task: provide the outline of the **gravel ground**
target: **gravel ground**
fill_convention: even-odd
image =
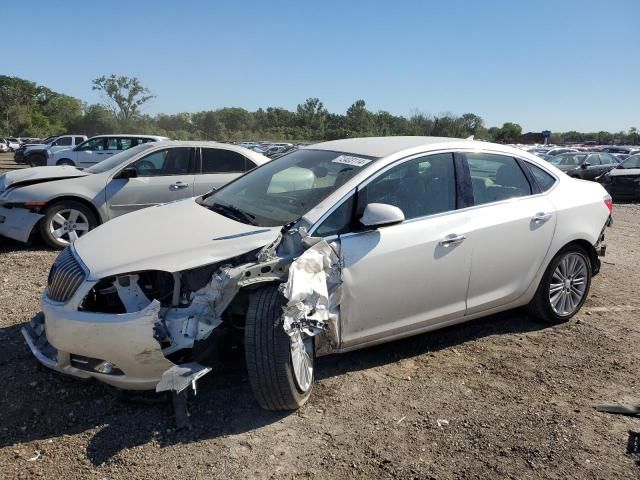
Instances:
[[[125,402],[113,388],[65,377],[39,366],[24,343],[18,329],[38,311],[39,298],[56,253],[37,243],[27,247],[0,238],[0,456],[2,478],[165,478],[279,478],[302,477],[329,478],[568,478],[640,478],[639,458],[626,454],[628,431],[640,431],[640,419],[597,413],[592,406],[598,403],[639,403],[640,316],[640,205],[616,205],[614,226],[608,231],[609,248],[601,274],[594,279],[590,297],[580,313],[570,323],[549,328],[515,311],[460,326],[353,353],[319,359],[314,393],[306,406],[292,414],[276,414],[263,411],[254,402],[242,361],[232,362],[223,370],[206,376],[192,405],[192,431],[174,431],[171,404],[142,405]]]

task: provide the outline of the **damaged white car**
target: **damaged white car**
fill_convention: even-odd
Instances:
[[[259,404],[266,409],[296,409],[306,401],[312,389],[315,357],[385,342],[526,305],[542,320],[558,323],[573,317],[587,297],[592,276],[599,271],[605,228],[611,217],[612,201],[600,184],[571,179],[549,164],[519,149],[468,140],[426,137],[393,137],[340,140],[309,146],[262,165],[214,193],[140,211],[116,219],[80,238],[61,253],[51,270],[40,314],[22,331],[37,360],[52,369],[82,378],[92,377],[123,389],[177,389],[213,369],[230,344],[243,345],[250,382]]]

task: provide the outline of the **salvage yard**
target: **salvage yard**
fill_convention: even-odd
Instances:
[[[639,348],[640,336],[640,205],[627,204],[614,207],[614,226],[607,231],[608,250],[600,274],[593,280],[590,296],[581,311],[565,325],[549,327],[515,311],[377,347],[318,359],[314,392],[307,404],[294,414],[262,411],[253,398],[241,354],[202,380],[191,406],[193,429],[175,431],[170,402],[127,402],[117,390],[94,382],[84,382],[52,372],[39,365],[24,342],[19,328],[36,314],[50,267],[57,254],[38,241],[28,246],[0,238],[0,440],[0,471],[2,478],[149,478],[288,478],[299,477],[326,478],[360,477],[371,478],[640,478],[640,457],[625,454],[629,431],[640,432],[640,419],[595,412],[593,405],[601,403],[640,404]]]

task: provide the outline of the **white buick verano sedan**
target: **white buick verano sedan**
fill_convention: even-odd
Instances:
[[[521,150],[476,141],[426,137],[389,137],[339,140],[308,146],[254,169],[215,192],[118,217],[75,241],[54,263],[42,301],[42,312],[22,331],[37,360],[52,369],[82,378],[92,377],[123,389],[163,389],[207,372],[231,344],[243,346],[251,385],[260,405],[268,409],[295,409],[304,403],[312,391],[315,356],[362,348],[523,306],[544,322],[561,323],[572,317],[585,302],[593,275],[599,272],[605,227],[611,220],[612,200],[598,183],[572,179],[549,164]]]

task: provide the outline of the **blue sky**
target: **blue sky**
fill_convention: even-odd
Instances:
[[[344,112],[353,101],[363,98],[371,110],[386,110],[395,114],[472,112],[481,115],[489,127],[515,120],[527,131],[551,130],[614,131],[640,125],[640,0],[546,0],[330,1],[194,1],[20,2],[7,0],[2,7],[2,38],[0,56],[6,61],[0,72],[25,78],[91,103],[100,99],[91,89],[91,79],[113,73],[137,77],[158,96],[145,108],[147,113],[209,110],[226,106],[238,106],[253,110],[259,107],[276,106],[293,109],[307,97],[318,96],[331,112]]]

